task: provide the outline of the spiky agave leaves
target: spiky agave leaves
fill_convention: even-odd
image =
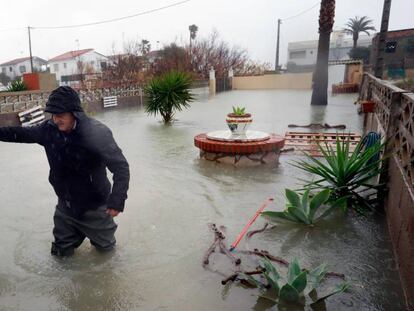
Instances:
[[[329,203],[328,202],[331,192],[328,188],[319,192],[310,199],[310,191],[308,188],[301,197],[296,192],[289,189],[285,189],[287,201],[285,210],[281,212],[267,211],[262,213],[262,216],[272,221],[284,220],[297,223],[301,223],[307,225],[313,225],[317,222],[330,214],[331,212],[339,207],[343,207],[347,198],[341,198]]]
[[[298,259],[294,258],[288,267],[287,278],[283,278],[277,271],[271,262],[265,257],[260,264],[261,268],[264,270],[263,274],[265,281],[265,283],[250,275],[244,275],[243,277],[252,285],[261,289],[262,293],[261,297],[272,301],[276,303],[283,301],[297,303],[303,301],[304,297],[317,290],[326,277],[327,272],[325,263],[309,271],[301,268]],[[344,291],[350,287],[349,283],[343,282],[335,287],[333,290],[329,291],[319,298],[313,299],[313,303],[319,302],[333,295]]]
[[[180,111],[184,108],[188,108],[190,102],[194,101],[194,98],[190,91],[192,80],[190,76],[187,73],[172,71],[150,81],[144,89],[145,94],[148,100],[146,106],[146,113],[154,115],[160,114],[163,118],[164,123],[168,123],[171,122],[175,111]]]
[[[233,113],[234,114],[238,116],[242,116],[245,115],[245,107],[233,107],[235,106],[232,107]]]
[[[324,146],[318,144],[318,150],[323,154],[323,160],[320,160],[310,155],[305,153],[307,159],[298,161],[292,163],[293,166],[317,176],[317,180],[307,182],[305,186],[311,189],[330,189],[334,199],[347,198],[347,206],[351,206],[361,212],[360,207],[367,207],[372,208],[371,201],[364,197],[364,193],[369,190],[376,190],[381,186],[371,182],[373,178],[379,175],[381,171],[381,160],[378,156],[385,145],[378,141],[366,149],[360,141],[356,146],[353,152],[350,152],[350,141],[337,139],[335,148],[325,143]]]

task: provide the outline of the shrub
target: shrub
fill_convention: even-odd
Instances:
[[[8,92],[14,92],[23,91],[27,90],[27,86],[25,82],[22,80],[18,79],[11,82],[7,89]]]
[[[190,102],[194,100],[194,99],[190,91],[190,88],[192,81],[191,77],[187,74],[182,72],[171,71],[158,78],[151,80],[144,90],[148,100],[146,107],[146,112],[151,115],[151,114],[155,115],[160,114],[163,118],[164,123],[166,124],[171,122],[176,110],[180,111],[184,108],[188,108]]]

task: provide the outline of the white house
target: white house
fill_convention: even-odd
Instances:
[[[308,41],[292,42],[288,44],[288,64],[294,64],[298,66],[308,66],[316,64],[318,44],[318,40],[310,40]],[[350,52],[353,46],[353,42],[352,37],[348,36],[342,31],[334,31],[331,35],[330,45],[329,60],[338,60],[349,59],[348,53]],[[360,35],[358,42],[358,47],[369,47],[372,43],[372,37],[365,35]]]
[[[9,78],[14,79],[17,77],[21,76],[25,73],[31,72],[31,68],[30,57],[20,58],[16,59],[0,64],[1,72],[9,77]],[[32,61],[33,59],[33,66],[34,70],[39,71],[44,71],[47,61],[38,57],[33,56]]]
[[[48,62],[51,73],[55,73],[58,81],[60,85],[66,85],[71,84],[70,82],[80,80],[80,75],[101,73],[107,66],[109,61],[108,57],[94,51],[94,49],[81,49],[83,50],[70,51],[52,58]]]

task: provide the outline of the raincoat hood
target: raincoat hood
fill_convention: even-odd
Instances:
[[[78,93],[75,90],[68,86],[60,86],[51,92],[51,93],[46,104],[45,111],[52,114],[58,114],[67,112],[71,112],[77,115],[76,111],[82,113],[83,111]]]

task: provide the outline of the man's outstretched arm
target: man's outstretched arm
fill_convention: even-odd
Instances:
[[[18,126],[8,127],[0,127],[0,141],[6,142],[23,143],[35,143],[42,144],[43,139],[44,135],[43,136],[43,131],[46,121],[38,125],[30,127],[22,127]]]

